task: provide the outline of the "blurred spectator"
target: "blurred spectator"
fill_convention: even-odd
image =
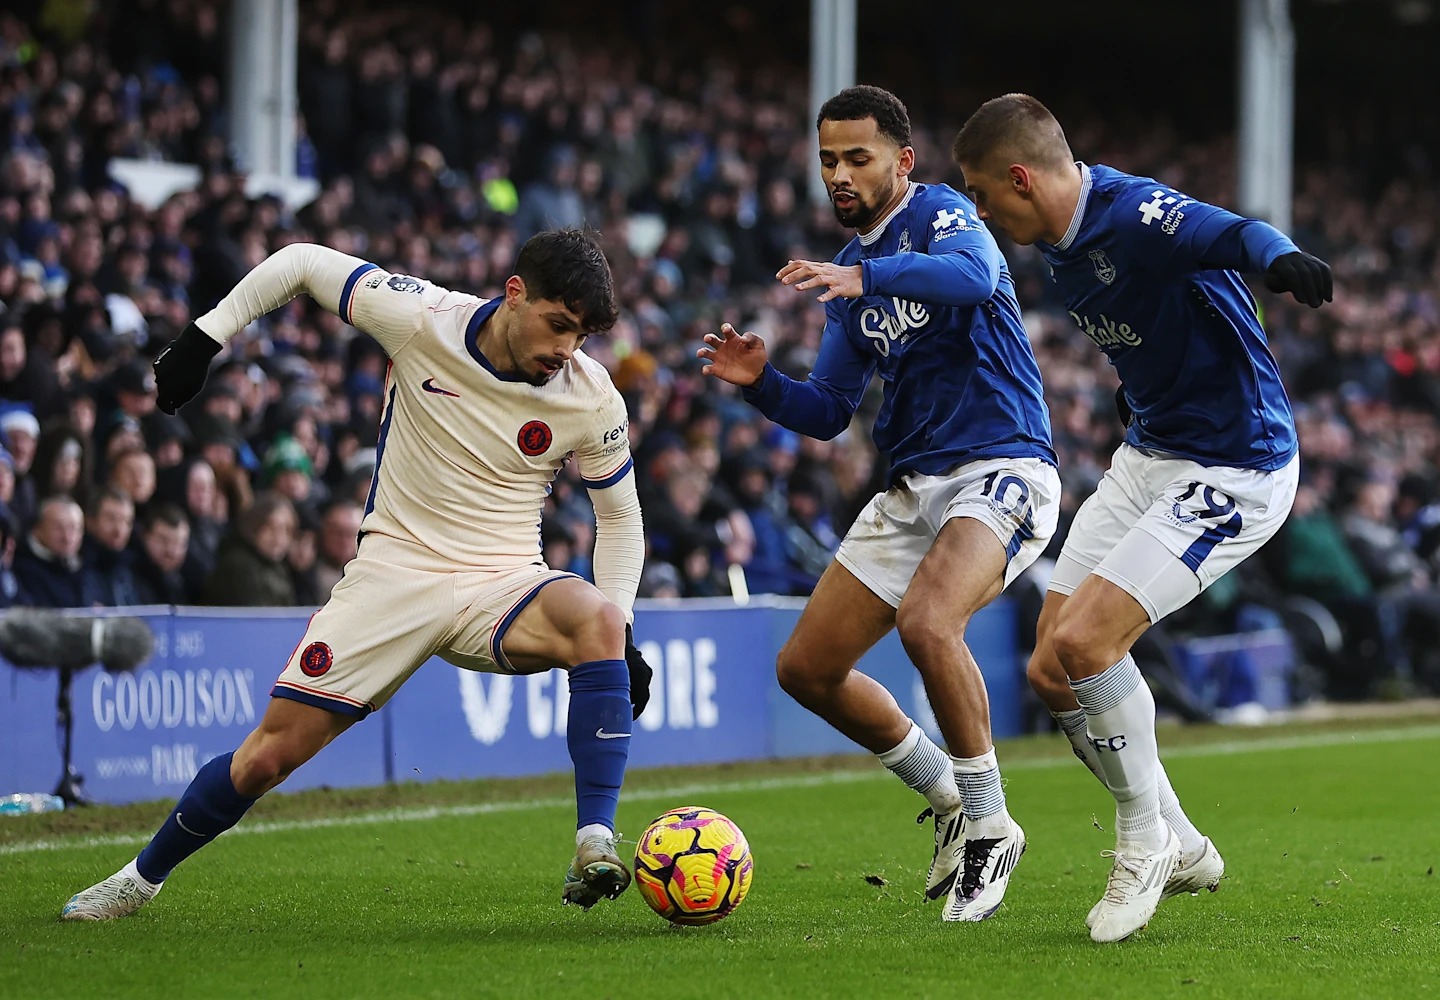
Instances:
[[[263,467],[263,485],[299,506],[310,506],[312,498],[314,469],[312,460],[304,448],[292,435],[282,435],[275,440],[266,452]]]
[[[65,496],[41,500],[36,522],[28,538],[15,557],[14,570],[22,604],[48,608],[86,608],[100,605],[101,599],[84,567],[80,554],[84,535],[84,515],[79,505]]]
[[[318,540],[319,524],[317,516],[305,507],[295,507],[296,526],[285,553],[294,591],[293,604],[314,607],[324,603],[319,587],[316,571],[318,563]]]
[[[180,417],[156,412],[143,424],[146,447],[153,456],[158,474],[183,463],[186,455],[186,447],[193,438],[188,427]]]
[[[138,421],[155,412],[156,388],[154,373],[149,363],[138,359],[124,363],[114,374],[111,385],[116,407],[122,413]]]
[[[748,587],[758,593],[792,594],[809,592],[801,589],[804,581],[792,576],[787,557],[787,533],[792,526],[782,506],[784,502],[772,489],[768,456],[758,450],[741,454],[728,469],[729,488],[750,524],[754,539],[751,557],[743,566]]]
[[[297,603],[296,589],[287,558],[298,524],[294,507],[288,499],[272,493],[261,493],[249,509],[239,515],[221,545],[215,567],[205,583],[202,598],[204,603],[219,606],[291,606]]]
[[[157,483],[156,463],[153,457],[141,447],[123,451],[113,459],[107,479],[107,486],[128,496],[137,508],[142,508],[149,503],[155,492]]]
[[[54,366],[30,351],[24,330],[18,321],[8,312],[0,320],[0,401],[26,404],[33,413],[43,417],[53,414],[58,409],[59,391]]]
[[[0,609],[8,608],[23,602],[19,584],[14,572],[14,566],[18,541],[14,533],[14,525],[9,517],[0,516]]]
[[[652,598],[677,599],[682,597],[682,587],[679,572],[671,563],[660,561],[650,561],[646,566],[642,574],[638,593],[639,597]]]
[[[89,588],[100,604],[113,607],[141,604],[132,567],[133,556],[130,544],[135,515],[135,506],[130,495],[108,487],[98,493],[87,511],[85,523],[86,532],[81,551]]]
[[[1387,480],[1371,479],[1360,485],[1343,521],[1346,538],[1379,598],[1378,606],[1384,632],[1392,638],[1393,672],[1404,683],[1431,678],[1440,679],[1433,662],[1435,646],[1440,642],[1440,595],[1424,563],[1408,545],[1393,522],[1393,507],[1396,496],[1395,486]]]
[[[1391,483],[1381,480],[1370,480],[1360,485],[1343,520],[1345,536],[1356,555],[1370,583],[1380,590],[1392,589],[1407,590],[1428,585],[1428,576],[1423,565],[1391,522],[1395,491]]]
[[[355,502],[342,498],[329,504],[322,514],[319,533],[318,554],[315,570],[316,586],[322,600],[326,599],[342,577],[346,566],[357,554],[359,532],[362,519],[362,510]]]
[[[1398,484],[1395,508],[1395,519],[1405,543],[1425,564],[1432,579],[1440,579],[1440,502],[1433,480],[1419,473],[1408,475]]]
[[[9,506],[14,498],[16,485],[14,465],[14,458],[0,445],[0,518],[8,522],[13,520],[18,526],[19,522]]]
[[[160,502],[177,506],[185,516],[189,527],[187,556],[184,567],[187,590],[197,596],[213,569],[227,524],[219,512],[220,502],[214,471],[203,458],[193,458],[165,472],[163,482],[156,492]]]
[[[180,605],[193,603],[192,594],[182,571],[186,562],[190,537],[189,524],[183,511],[173,504],[163,503],[152,507],[143,517],[139,537],[140,543],[134,566],[138,603]]]
[[[85,507],[88,503],[88,495],[94,481],[89,459],[89,449],[84,436],[77,432],[66,418],[54,418],[42,430],[37,442],[35,458],[32,468],[32,476],[37,492],[44,496],[65,495]]]
[[[576,187],[578,172],[576,151],[567,146],[555,146],[546,157],[543,179],[531,184],[522,191],[514,222],[517,242],[522,243],[542,230],[560,228],[581,228],[586,222],[585,210]]]
[[[39,433],[39,425],[34,415],[27,410],[13,409],[0,414],[0,434],[11,457],[11,462],[16,482],[13,496],[10,502],[11,509],[24,525],[32,523],[36,515],[39,493],[32,473]]]

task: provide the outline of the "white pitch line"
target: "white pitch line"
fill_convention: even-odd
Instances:
[[[222,835],[227,837],[392,823],[416,822],[435,819],[574,807],[572,797],[541,798],[448,806],[403,807],[348,816],[294,820],[260,821],[239,826]],[[1224,756],[1261,751],[1285,751],[1347,745],[1366,745],[1402,742],[1440,737],[1440,725],[1426,725],[1390,730],[1315,733],[1177,747],[1162,753],[1166,759]],[[680,800],[711,795],[820,787],[886,779],[886,771],[873,769],[778,777],[730,782],[695,783],[661,788],[643,788],[625,792],[624,801]],[[149,841],[149,833],[129,833],[75,838],[60,838],[0,845],[0,856],[143,844]],[[1014,761],[1004,766],[1006,773],[1079,766],[1068,756]]]

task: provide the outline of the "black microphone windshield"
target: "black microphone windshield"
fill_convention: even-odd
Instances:
[[[81,669],[99,662],[112,671],[132,670],[149,658],[154,649],[154,637],[148,625],[139,618],[77,617],[46,609],[14,608],[0,618],[0,654],[17,667]]]

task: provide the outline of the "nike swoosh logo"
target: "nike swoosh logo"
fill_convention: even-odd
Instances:
[[[612,739],[627,738],[632,734],[622,733],[607,733],[601,728],[596,731],[596,737],[600,739]]]
[[[178,826],[187,833],[193,836],[203,839],[208,839],[206,835],[193,830],[187,827],[183,822],[181,813],[177,812],[175,817]]]
[[[423,390],[431,393],[448,397],[458,398],[460,394],[435,386],[433,377],[426,379],[421,386]]]

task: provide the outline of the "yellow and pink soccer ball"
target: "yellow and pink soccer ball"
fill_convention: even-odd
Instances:
[[[718,921],[733,912],[747,896],[753,876],[753,862],[746,837],[735,823],[719,812],[701,806],[685,806],[670,810],[653,820],[638,841],[635,860],[635,881],[642,898],[657,914],[678,925],[701,925]]]

